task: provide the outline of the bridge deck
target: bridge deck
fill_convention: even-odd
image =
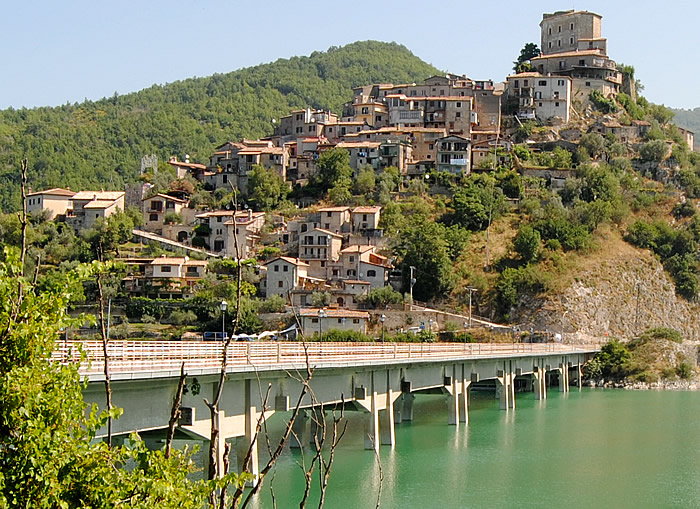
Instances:
[[[229,346],[227,363],[229,372],[248,372],[258,370],[295,370],[305,368],[307,364],[317,368],[387,364],[405,364],[409,363],[522,356],[583,353],[593,353],[599,349],[594,345],[576,345],[549,343],[542,344],[520,343],[508,344],[484,343],[355,343],[248,342],[244,343],[233,343]],[[113,380],[124,379],[167,377],[177,374],[183,362],[188,373],[193,374],[215,373],[220,369],[223,345],[217,342],[185,341],[111,341],[108,347],[109,365]],[[80,373],[92,380],[102,379],[104,357],[102,343],[98,341],[69,342],[60,342],[52,358],[63,363],[80,363]],[[81,362],[81,349],[86,354],[87,360]]]

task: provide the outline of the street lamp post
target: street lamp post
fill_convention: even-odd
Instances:
[[[383,313],[380,318],[380,321],[382,325],[382,332],[381,341],[384,342],[385,336],[385,328],[384,323],[386,319],[386,317]]]
[[[223,300],[222,300],[220,304],[220,309],[222,313],[222,341],[225,341],[226,337],[225,324],[225,315],[228,305],[227,301]]]
[[[327,317],[327,313],[322,309],[319,309],[318,313],[319,325],[319,341],[322,341],[322,319],[326,317]]]
[[[432,318],[430,319],[429,320],[429,331],[432,335],[432,326],[434,322]]]

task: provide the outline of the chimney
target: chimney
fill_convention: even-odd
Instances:
[[[249,208],[248,211],[248,219],[249,221],[252,220],[252,209]]]

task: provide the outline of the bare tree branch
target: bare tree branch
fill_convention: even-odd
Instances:
[[[181,413],[181,407],[186,378],[185,367],[184,361],[181,366],[181,371],[177,389],[173,401],[166,439],[165,450],[165,459],[170,457],[175,430],[176,425]]]
[[[107,443],[110,448],[112,445],[112,420],[111,411],[113,407],[112,399],[111,376],[109,366],[109,360],[108,345],[109,339],[106,326],[105,313],[105,301],[102,280],[102,266],[96,275],[98,289],[99,301],[99,314],[100,328],[102,339],[104,361],[103,359],[103,371],[105,378],[104,383],[107,408],[109,414],[107,423],[108,427],[107,436]]]

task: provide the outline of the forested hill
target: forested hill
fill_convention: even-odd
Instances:
[[[700,150],[700,106],[693,109],[672,109],[673,113],[675,114],[674,121],[678,126],[691,130],[695,133],[695,144],[696,150]]]
[[[439,71],[396,43],[365,41],[314,53],[307,57],[295,57],[211,77],[194,78],[106,99],[56,107],[0,111],[0,210],[9,211],[22,207],[19,192],[19,160],[25,156],[29,161],[29,183],[35,189],[63,186],[79,189],[99,187],[121,190],[125,182],[137,179],[141,156],[155,152],[162,162],[172,155],[189,154],[194,161],[205,162],[215,146],[231,139],[269,135],[272,130],[272,118],[278,119],[294,108],[311,107],[329,109],[339,113],[343,103],[351,99],[353,86],[379,82],[417,82]],[[50,86],[50,77],[44,77],[46,86]]]

